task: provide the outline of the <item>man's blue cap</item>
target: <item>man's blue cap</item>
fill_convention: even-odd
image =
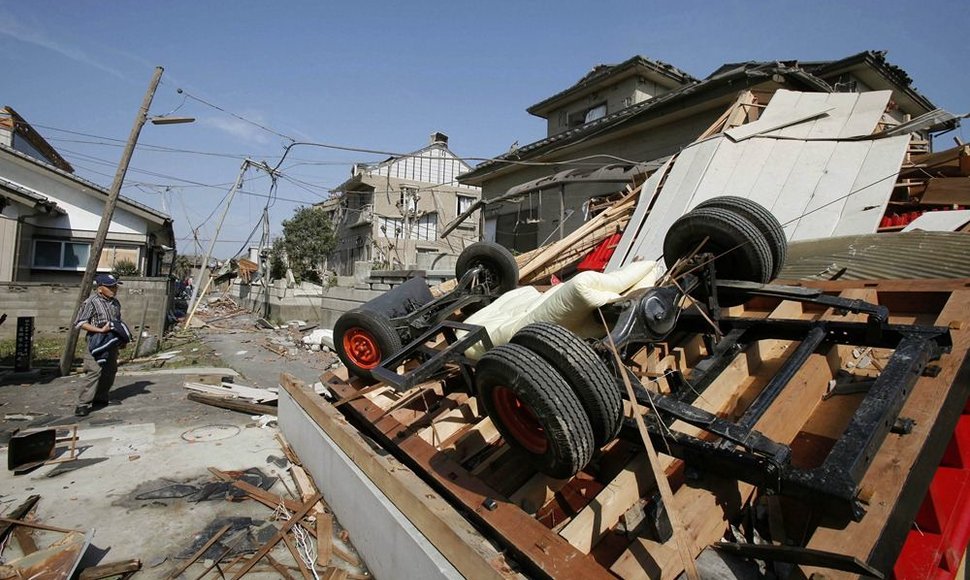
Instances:
[[[105,273],[97,274],[95,278],[95,284],[98,286],[116,286],[122,284],[115,276]]]

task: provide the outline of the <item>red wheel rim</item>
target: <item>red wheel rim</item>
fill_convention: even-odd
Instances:
[[[379,365],[381,361],[381,350],[375,338],[370,332],[358,327],[354,327],[347,330],[344,335],[342,340],[345,354],[353,364],[363,369],[372,369]]]
[[[543,428],[536,415],[510,388],[499,386],[494,389],[492,396],[496,411],[502,423],[508,430],[513,438],[528,451],[535,454],[544,454],[548,447],[548,441]]]

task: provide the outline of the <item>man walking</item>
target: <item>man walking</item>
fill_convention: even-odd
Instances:
[[[121,304],[115,297],[120,282],[111,274],[102,273],[95,276],[96,292],[83,302],[75,322],[75,327],[86,331],[88,347],[84,354],[84,369],[89,371],[78,397],[75,413],[78,417],[88,416],[94,405],[106,405],[110,403],[109,392],[113,384],[117,370],[119,345],[117,341],[107,340],[114,331],[114,326],[121,323]],[[96,348],[99,352],[96,360],[92,353]]]

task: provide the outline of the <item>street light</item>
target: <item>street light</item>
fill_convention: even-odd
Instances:
[[[150,118],[151,123],[155,125],[162,125],[193,123],[196,119],[192,117],[180,117],[158,116]]]
[[[72,312],[72,319],[67,323],[70,329],[64,351],[60,361],[60,375],[67,375],[72,365],[79,331],[73,324],[81,305],[90,293],[91,288],[111,221],[120,193],[121,187],[137,142],[141,129],[148,118],[148,112],[164,69],[159,66],[155,70],[137,115],[110,188],[98,230],[91,246],[87,266],[81,284],[77,301]],[[153,124],[179,123],[190,122],[195,119],[184,117],[162,117],[152,117]]]

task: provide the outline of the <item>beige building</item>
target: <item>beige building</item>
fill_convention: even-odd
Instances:
[[[449,150],[447,135],[437,132],[431,135],[430,144],[422,149],[375,164],[355,164],[349,179],[336,188],[333,198],[316,205],[328,212],[337,234],[338,244],[328,261],[328,268],[343,276],[352,275],[355,262],[370,262],[375,269],[393,269],[416,268],[428,270],[450,269],[462,249],[479,238],[479,222],[477,213],[442,240],[439,234],[447,224],[477,201],[480,196],[480,188],[457,183],[457,175],[471,170],[470,166]]]
[[[907,73],[886,61],[884,53],[869,51],[835,61],[813,62],[753,62],[726,64],[703,79],[697,79],[665,63],[636,56],[617,65],[598,65],[571,87],[528,108],[528,112],[543,119],[547,125],[547,137],[499,156],[458,177],[461,183],[481,187],[485,201],[499,197],[515,187],[546,179],[550,187],[526,194],[514,203],[488,205],[485,218],[485,237],[520,252],[531,249],[562,232],[569,233],[584,221],[583,205],[594,195],[594,184],[562,186],[551,177],[571,169],[585,170],[614,163],[612,171],[633,170],[636,163],[653,161],[676,153],[706,130],[744,90],[753,91],[763,106],[779,88],[809,92],[860,92],[891,89],[895,121],[902,121],[930,112],[935,107],[913,88]],[[507,161],[529,161],[530,165],[514,164]]]

